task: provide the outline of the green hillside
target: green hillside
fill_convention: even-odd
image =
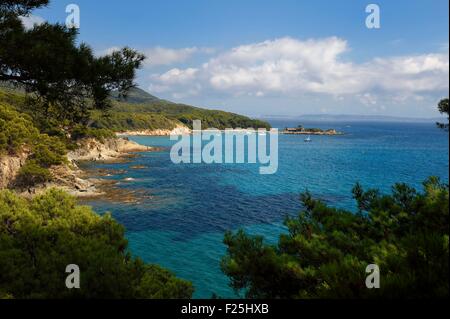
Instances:
[[[232,128],[265,128],[270,129],[270,124],[264,121],[252,119],[248,117],[232,113],[221,111],[204,109],[184,104],[175,103],[160,99],[138,88],[133,88],[129,93],[126,100],[121,99],[114,93],[112,94],[113,106],[111,109],[105,112],[97,111],[92,111],[91,118],[89,125],[93,128],[109,129],[115,131],[170,129],[182,124],[192,128],[193,120],[201,120],[203,128],[215,128],[219,129]],[[9,104],[14,105],[21,111],[24,102],[24,95],[23,90],[13,89],[4,84],[0,86],[0,100]]]
[[[93,119],[91,126],[97,128],[107,128],[117,131],[148,129],[173,129],[176,125],[183,124],[191,128],[193,120],[201,120],[203,128],[215,128],[219,129],[232,128],[270,128],[269,123],[263,121],[251,119],[245,116],[227,112],[215,110],[209,110],[159,99],[140,89],[136,88],[131,90],[126,100],[119,99],[114,95],[115,99],[113,108],[105,114],[100,112],[95,112],[92,117]]]
[[[108,128],[117,131],[148,129],[171,129],[182,123],[191,128],[194,120],[201,120],[203,128],[215,128],[219,129],[232,128],[271,128],[267,122],[256,120],[237,114],[222,111],[202,109],[182,104],[178,104],[162,100],[154,100],[156,101],[140,104],[136,104],[121,102],[115,102],[113,108],[106,113],[94,112],[92,116],[93,121],[90,125],[96,128]]]
[[[151,102],[159,100],[158,98],[139,88],[132,88],[128,93],[126,99],[127,103],[144,103]],[[123,100],[123,99],[119,97],[117,92],[112,92],[111,96],[115,99],[119,100]]]

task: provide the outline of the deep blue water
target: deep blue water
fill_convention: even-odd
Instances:
[[[88,202],[100,213],[110,211],[116,219],[126,227],[131,252],[148,262],[159,264],[171,270],[179,276],[193,282],[196,290],[195,297],[208,298],[214,293],[222,297],[236,297],[234,293],[228,286],[228,279],[220,272],[220,260],[226,250],[222,241],[224,231],[243,228],[252,233],[265,235],[268,241],[273,242],[284,229],[282,222],[285,216],[296,214],[300,209],[299,194],[307,189],[316,196],[335,206],[352,209],[351,189],[358,180],[366,188],[378,188],[387,193],[395,182],[405,182],[419,188],[427,176],[436,175],[448,183],[449,155],[448,134],[436,128],[433,123],[326,122],[312,123],[302,122],[306,127],[335,128],[346,133],[342,136],[312,136],[313,143],[304,143],[304,136],[293,136],[279,135],[279,171],[273,175],[259,175],[259,165],[249,164],[172,164],[168,149],[172,144],[168,137],[132,137],[131,139],[145,145],[166,147],[162,151],[145,153],[125,164],[95,164],[96,168],[120,169],[124,171],[109,178],[121,181],[116,187],[137,191],[141,196],[138,203],[114,203],[103,201]],[[295,126],[299,123],[271,121],[274,127]],[[136,165],[146,165],[145,169],[137,170],[130,167]],[[133,182],[126,182],[125,178],[134,178]]]

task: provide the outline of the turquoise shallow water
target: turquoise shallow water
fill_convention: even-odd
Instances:
[[[356,122],[310,123],[302,122],[306,127],[335,128],[345,132],[345,136],[312,136],[313,143],[304,143],[304,137],[279,135],[279,171],[273,175],[259,175],[259,165],[245,164],[189,164],[175,165],[170,160],[168,148],[174,143],[167,137],[134,137],[130,139],[146,145],[164,147],[160,152],[143,153],[129,163],[105,165],[95,164],[95,168],[105,168],[124,171],[107,178],[119,180],[118,188],[137,191],[143,196],[138,203],[114,203],[102,201],[89,202],[100,214],[110,210],[116,219],[126,227],[131,252],[149,262],[159,264],[175,272],[178,276],[192,281],[196,289],[195,298],[209,298],[214,293],[222,297],[236,297],[234,293],[228,286],[228,280],[220,271],[220,259],[226,250],[222,242],[224,231],[243,228],[252,233],[265,235],[268,241],[273,242],[284,229],[282,223],[285,216],[296,214],[301,208],[298,199],[300,193],[308,189],[316,196],[333,205],[350,209],[355,207],[350,195],[353,186],[358,180],[363,186],[378,188],[387,193],[394,182],[405,182],[417,187],[430,175],[438,176],[448,183],[449,155],[448,133],[438,130],[433,123],[360,123]],[[272,121],[274,127],[295,126],[299,123]],[[146,165],[145,169],[131,169],[135,165]],[[126,182],[125,178],[134,178],[133,182]]]

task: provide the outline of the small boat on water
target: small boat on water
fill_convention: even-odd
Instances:
[[[311,136],[308,136],[304,141],[308,143],[308,142],[312,142]]]

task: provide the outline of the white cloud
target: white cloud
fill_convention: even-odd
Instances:
[[[179,70],[181,69],[174,68],[158,77],[161,83],[162,82],[168,84],[175,84],[179,83],[182,84],[187,83],[190,81],[194,80],[196,75],[198,71],[198,69],[190,68],[183,70]]]
[[[179,63],[185,62],[192,58],[195,54],[204,54],[209,55],[214,53],[216,51],[212,48],[206,48],[190,47],[178,49],[168,48],[158,46],[156,47],[139,50],[141,52],[147,57],[144,63],[144,67],[166,66],[173,65]],[[113,52],[122,49],[116,46],[115,46],[99,52],[99,55],[111,54]]]
[[[191,58],[194,54],[210,54],[214,52],[214,50],[209,48],[203,48],[191,47],[187,48],[175,49],[159,47],[155,47],[144,50],[144,54],[145,54],[147,58],[145,62],[145,66],[150,66],[172,65],[177,63],[184,62]]]
[[[348,43],[344,40],[336,37],[318,39],[302,40],[287,37],[253,44],[239,46],[212,58],[201,66],[182,70],[174,68],[165,73],[151,75],[152,86],[164,86],[166,90],[175,93],[192,91],[199,95],[199,90],[194,88],[199,86],[203,89],[207,89],[229,95],[247,95],[260,97],[268,95],[290,95],[295,96],[307,93],[318,94],[325,94],[333,96],[356,95],[367,104],[376,104],[376,95],[384,93],[392,94],[400,92],[405,95],[412,95],[416,93],[440,91],[448,90],[449,62],[448,52],[406,56],[377,58],[365,63],[356,63],[344,60],[344,54],[349,51]]]
[[[175,68],[161,75],[155,74],[151,76],[152,80],[155,83],[150,84],[149,91],[156,93],[162,93],[170,91],[177,86],[182,87],[196,80],[196,76],[199,70],[192,68],[188,68],[183,70]],[[190,88],[184,89],[185,93],[174,93],[174,96],[178,96],[195,95],[199,92],[201,87],[199,83],[190,85]],[[186,90],[192,93],[190,94],[186,94]]]
[[[40,25],[46,22],[45,19],[39,16],[33,15],[31,14],[27,16],[20,16],[19,18],[25,28],[25,29],[29,30],[33,28],[35,24],[36,25]]]

